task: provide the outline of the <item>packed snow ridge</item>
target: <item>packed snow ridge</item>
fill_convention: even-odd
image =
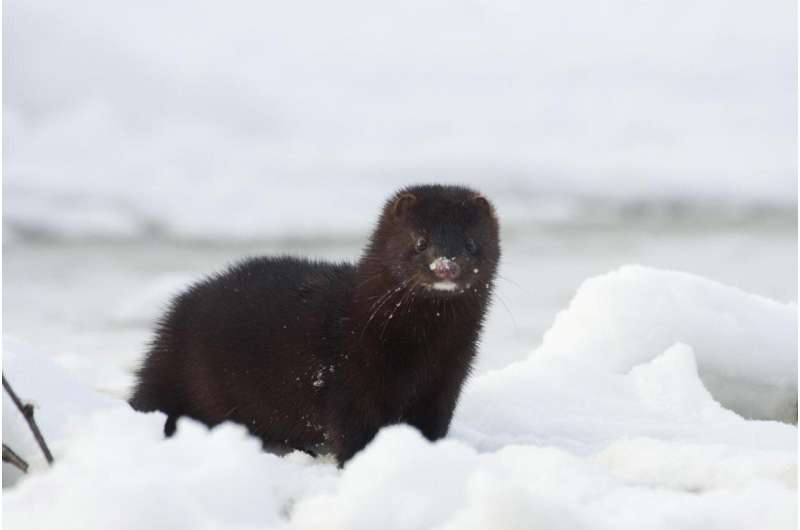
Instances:
[[[543,344],[531,356],[533,362],[564,362],[619,374],[626,373],[636,366],[652,359],[677,342],[688,344],[693,348],[702,381],[717,401],[747,418],[778,420],[797,423],[797,306],[783,304],[689,274],[655,270],[637,266],[627,266],[613,273],[586,281],[580,288],[567,310],[558,315],[555,324],[544,336]]]
[[[464,390],[449,437],[432,445],[407,425],[386,428],[340,472],[330,461],[296,453],[281,457],[269,454],[240,425],[224,424],[210,431],[192,420],[181,420],[176,438],[163,440],[161,414],[136,414],[123,402],[99,395],[75,383],[48,358],[13,340],[5,340],[4,371],[23,398],[35,401],[41,425],[58,459],[51,469],[42,463],[25,429],[4,398],[4,440],[31,461],[35,471],[20,481],[3,471],[15,484],[4,492],[4,521],[12,528],[283,528],[496,529],[536,527],[558,529],[795,528],[797,523],[796,390],[797,308],[690,275],[630,266],[585,282],[529,358],[473,379]]]

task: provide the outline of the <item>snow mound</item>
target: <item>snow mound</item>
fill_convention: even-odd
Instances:
[[[704,492],[725,488],[742,490],[750,483],[759,481],[774,482],[793,489],[797,489],[797,466],[795,456],[790,451],[758,450],[742,451],[734,446],[721,444],[699,444],[691,443],[677,444],[648,438],[618,440],[596,456],[594,461],[607,467],[615,477],[641,486],[663,487],[681,491]]]
[[[159,414],[139,414],[122,405],[88,417],[73,429],[70,444],[57,455],[58,462],[49,472],[30,477],[5,495],[5,521],[10,528],[123,529],[272,528],[290,510],[292,499],[324,489],[336,477],[335,465],[312,463],[311,458],[297,454],[285,459],[263,452],[259,441],[247,435],[244,427],[227,424],[211,431],[195,421],[179,421],[180,435],[167,441],[162,439],[163,416]]]
[[[379,527],[389,529],[435,528],[440,529],[506,529],[529,528],[534,521],[537,528],[562,529],[609,529],[742,528],[789,528],[796,521],[793,475],[796,471],[794,455],[763,452],[741,453],[736,449],[639,440],[624,442],[593,458],[574,456],[561,449],[530,446],[508,446],[494,453],[482,454],[456,440],[430,444],[411,428],[401,426],[384,429],[375,441],[346,467],[334,491],[297,503],[291,522],[299,528],[368,529]],[[651,459],[679,454],[675,462],[658,463]],[[618,457],[623,450],[631,457],[631,462]],[[703,463],[695,469],[685,464]]]
[[[89,413],[115,405],[117,401],[101,395],[81,385],[51,359],[26,345],[10,338],[3,337],[3,373],[22,402],[34,404],[34,417],[51,451],[55,453],[63,442],[69,423],[77,417],[83,417]],[[3,391],[3,442],[9,446],[35,469],[46,468],[47,464],[26,422],[6,392]],[[3,464],[3,486],[12,484],[18,480],[19,474],[13,466]]]
[[[174,439],[162,439],[163,414],[137,414],[123,402],[100,396],[76,383],[47,358],[16,342],[5,340],[5,370],[23,398],[37,402],[37,413],[57,460],[53,467],[35,466],[31,474],[3,492],[4,521],[11,528],[119,529],[150,528],[420,529],[511,529],[536,527],[556,529],[794,529],[797,524],[797,426],[746,418],[721,405],[704,379],[722,364],[722,346],[734,347],[737,384],[779,384],[778,369],[788,364],[783,338],[787,315],[797,310],[687,275],[630,267],[586,283],[531,358],[475,378],[465,387],[448,439],[431,444],[409,426],[388,426],[341,470],[329,461],[295,453],[282,457],[264,453],[243,427],[226,423],[212,430],[183,418]],[[10,414],[4,400],[4,443],[20,444],[27,432],[6,428]],[[632,288],[649,293],[648,304],[662,308],[626,312],[624,304],[641,302]],[[724,313],[737,322],[726,331],[735,337],[719,337]],[[757,361],[763,365],[747,377],[740,370]],[[756,410],[771,410],[756,402]]]
[[[614,272],[585,281],[567,309],[558,315],[554,325],[545,335],[542,344],[531,356],[539,362],[555,360],[614,373],[625,373],[638,364],[651,360],[677,342],[687,343],[694,350],[701,379],[717,401],[745,417],[797,422],[797,307],[792,304],[784,304],[689,274],[627,265]]]
[[[161,440],[161,414],[140,415],[122,407],[94,413],[78,426],[54,469],[33,476],[4,494],[5,521],[11,528],[130,529],[157,527],[164,529],[198,528],[387,529],[517,529],[535,521],[545,529],[655,529],[696,528],[701,521],[705,528],[747,529],[795,527],[796,459],[792,452],[745,451],[733,446],[692,444],[645,439],[621,440],[596,456],[578,456],[559,448],[513,445],[485,454],[457,440],[445,440],[432,445],[410,427],[396,426],[383,429],[374,442],[340,472],[334,465],[295,453],[284,458],[261,452],[259,443],[246,435],[244,428],[227,424],[210,431],[193,421],[181,421],[176,438]]]
[[[532,358],[476,378],[467,385],[457,408],[450,434],[481,450],[492,451],[509,444],[529,444],[564,448],[575,454],[589,455],[600,451],[617,440],[632,437],[643,437],[704,443],[737,445],[745,449],[768,449],[794,452],[797,428],[778,422],[748,421],[715,402],[698,375],[693,351],[687,345],[677,344],[647,363],[638,366],[625,375],[564,363],[540,364]]]

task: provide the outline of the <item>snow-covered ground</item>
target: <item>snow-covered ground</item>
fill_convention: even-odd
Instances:
[[[246,255],[286,252],[329,259],[356,259],[367,234],[361,234],[361,238],[240,244],[226,243],[88,241],[71,243],[8,241],[4,242],[4,332],[32,344],[58,358],[59,362],[93,387],[122,396],[130,383],[128,370],[138,362],[153,323],[171,295],[187,283]],[[527,355],[551,326],[557,312],[567,306],[581,282],[628,263],[692,272],[784,302],[797,300],[797,235],[792,217],[778,222],[750,220],[746,224],[730,223],[720,228],[707,220],[685,224],[628,222],[609,226],[554,226],[535,224],[503,230],[503,254],[497,293],[483,338],[477,373],[506,365]]]
[[[3,492],[3,521],[10,528],[326,528],[773,529],[796,527],[797,253],[796,2],[788,1],[675,0],[650,2],[513,1],[371,3],[361,0],[277,2],[230,1],[12,0],[4,1],[3,274],[3,369],[22,396],[34,402],[58,463],[48,470],[4,398],[3,437],[31,459],[35,472]],[[447,439],[430,445],[409,428],[389,427],[341,472],[329,461],[267,454],[235,424],[210,431],[187,420],[174,440],[162,441],[160,416],[135,414],[122,403],[153,323],[168,298],[188,282],[246,255],[288,252],[329,259],[355,259],[384,199],[398,186],[432,181],[466,183],[485,192],[497,206],[503,230],[501,275],[476,366]],[[4,485],[20,478],[4,466]]]
[[[797,429],[786,412],[797,405],[797,307],[691,275],[631,265],[586,281],[543,338],[542,344],[518,361],[474,377],[466,387],[448,439],[432,445],[407,426],[388,427],[340,472],[333,463],[298,454],[279,457],[261,452],[259,444],[236,425],[224,425],[211,431],[189,420],[181,421],[176,439],[161,439],[162,416],[137,414],[117,400],[94,393],[48,357],[14,340],[6,340],[4,370],[22,395],[38,402],[43,430],[48,433],[58,461],[52,469],[45,469],[21,426],[4,401],[4,430],[38,469],[4,494],[4,522],[11,528],[384,528],[554,528],[558,529],[795,528],[797,521]],[[754,408],[754,387],[770,390],[767,406]],[[136,315],[131,304],[123,315]]]

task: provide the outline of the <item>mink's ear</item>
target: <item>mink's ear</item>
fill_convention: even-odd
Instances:
[[[494,216],[494,210],[491,204],[482,194],[476,193],[472,198],[473,202],[480,208],[490,215]]]
[[[396,198],[392,207],[392,212],[395,218],[402,219],[408,211],[417,200],[416,196],[410,193],[403,193]]]

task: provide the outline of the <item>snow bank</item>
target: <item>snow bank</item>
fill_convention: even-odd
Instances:
[[[31,477],[4,494],[4,522],[13,529],[58,527],[67,529],[210,528],[364,529],[475,528],[504,530],[529,527],[532,521],[545,528],[566,529],[712,528],[727,529],[790,529],[796,526],[796,456],[790,451],[746,451],[734,446],[688,444],[647,439],[622,440],[594,457],[581,457],[555,447],[509,445],[495,452],[481,453],[456,439],[430,444],[411,428],[403,426],[387,428],[341,472],[332,465],[296,453],[283,458],[261,452],[259,445],[238,426],[224,425],[210,432],[196,423],[182,420],[178,437],[168,441],[160,440],[161,415],[138,415],[122,408],[97,414],[82,424],[54,469]]]
[[[4,496],[4,521],[9,528],[132,529],[273,528],[287,514],[294,499],[327,489],[336,476],[335,465],[312,462],[310,457],[296,454],[286,459],[262,452],[260,441],[248,436],[244,427],[228,424],[211,431],[193,421],[179,422],[180,435],[168,441],[162,439],[163,416],[159,414],[137,414],[124,405],[89,417],[73,427],[70,445],[59,452],[57,465],[50,471],[30,477]]]
[[[95,411],[116,405],[117,401],[101,395],[79,384],[51,359],[28,346],[13,339],[3,337],[3,374],[23,403],[31,403],[35,406],[34,414],[37,424],[44,435],[50,449],[53,453],[65,442],[68,424],[76,418],[81,418]],[[3,391],[3,415],[2,419],[3,441],[32,466],[34,470],[46,468],[47,464],[23,417],[5,391]],[[3,486],[13,483],[19,478],[19,473],[11,465],[3,464]]]
[[[797,307],[793,304],[783,304],[689,274],[632,266],[627,266],[606,275],[588,280],[580,288],[567,309],[558,315],[553,326],[544,336],[542,344],[531,356],[537,363],[558,361],[588,369],[624,373],[639,364],[651,360],[678,341],[691,346],[696,356],[701,379],[713,396],[725,406],[747,417],[797,422]]]
[[[788,529],[797,527],[797,427],[786,423],[748,419],[720,405],[703,382],[703,366],[714,368],[717,327],[705,325],[723,308],[734,318],[745,316],[736,327],[740,356],[756,355],[764,363],[786,363],[782,353],[750,346],[774,345],[783,352],[784,342],[759,342],[759,328],[783,329],[787,308],[695,277],[639,268],[627,268],[587,282],[532,357],[473,379],[465,389],[448,439],[432,444],[409,426],[384,428],[372,443],[339,471],[332,462],[295,453],[284,457],[265,454],[240,426],[225,424],[211,431],[191,420],[181,420],[176,438],[164,441],[161,436],[162,414],[137,414],[120,402],[107,407],[88,391],[71,387],[65,373],[52,378],[55,383],[25,390],[42,396],[41,416],[46,419],[51,405],[69,400],[72,394],[88,396],[68,425],[57,425],[54,444],[57,462],[53,469],[40,470],[3,493],[4,521],[11,528],[182,528],[401,529],[528,528],[531,524],[554,529]],[[636,303],[633,289],[647,291],[654,306],[662,288],[688,303],[679,307],[664,302],[664,312],[649,316],[669,319],[656,328],[641,306],[636,326],[612,316],[601,327],[587,314],[584,326],[596,334],[575,337],[564,330],[567,325],[577,334],[579,309],[593,304],[599,313],[612,315],[615,304]],[[695,324],[683,338],[699,343],[703,353],[692,344],[673,343],[651,356],[632,347],[636,344],[652,347],[661,339],[640,330],[644,324],[658,330],[685,329],[671,321],[692,317]],[[42,359],[13,342],[6,345],[20,381],[39,370]],[[606,358],[584,363],[592,343]],[[759,381],[775,383],[768,368],[752,372]],[[596,288],[612,298],[587,297]],[[735,380],[749,386],[746,376]]]
[[[776,422],[747,421],[715,402],[698,377],[694,354],[689,346],[677,344],[649,362],[636,367],[627,374],[618,374],[558,363],[545,367],[531,360],[520,362],[477,378],[468,384],[458,406],[450,434],[482,450],[495,450],[509,444],[528,444],[563,447],[576,454],[588,455],[599,451],[615,441],[626,437],[644,437],[705,443],[733,444],[749,449],[794,450],[797,428]]]
[[[431,445],[409,427],[394,427],[383,431],[374,443],[346,468],[334,492],[298,502],[291,521],[297,528],[370,529],[378,526],[389,529],[435,528],[440,529],[514,529],[531,527],[561,529],[636,529],[717,528],[721,529],[790,528],[796,522],[794,476],[796,469],[794,454],[750,453],[743,455],[737,450],[641,440],[627,442],[593,458],[580,458],[558,448],[510,445],[496,452],[482,454],[457,441],[446,441]],[[675,461],[660,466],[652,460],[665,455],[678,455]],[[616,451],[624,451],[632,461],[613,458]],[[703,465],[698,468],[685,467],[702,459]]]

